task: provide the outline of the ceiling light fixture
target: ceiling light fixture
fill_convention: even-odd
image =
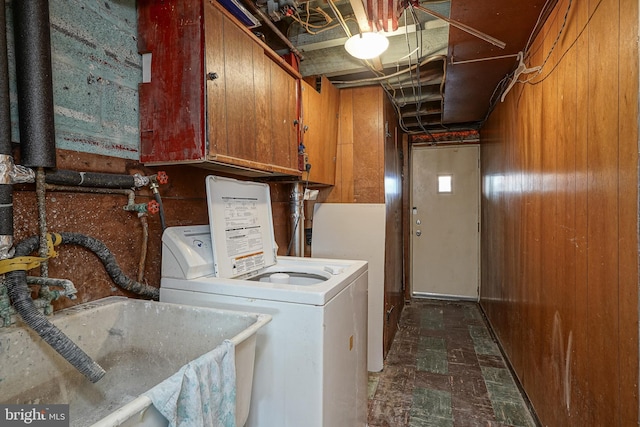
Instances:
[[[346,51],[352,56],[359,59],[371,59],[376,57],[383,53],[389,47],[389,41],[383,34],[374,32],[364,32],[352,36],[346,41],[345,46]]]

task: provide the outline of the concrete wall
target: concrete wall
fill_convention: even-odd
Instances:
[[[85,0],[49,0],[51,29],[52,63],[56,136],[56,146],[61,149],[112,156],[127,159],[139,159],[138,86],[142,78],[142,69],[140,56],[137,51],[137,24],[135,0],[93,2]],[[13,37],[12,1],[7,1],[8,34],[12,111],[12,140],[18,143],[19,139]]]

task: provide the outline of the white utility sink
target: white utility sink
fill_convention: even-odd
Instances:
[[[182,366],[217,347],[227,338],[234,342],[237,384],[236,399],[236,417],[238,426],[243,426],[249,410],[255,353],[256,331],[272,319],[269,315],[230,311],[132,299],[121,297],[110,297],[57,312],[48,319],[106,370],[106,375],[94,385],[88,380],[22,322],[0,330],[0,400],[7,404],[69,404],[71,426],[167,426],[167,420],[152,406],[149,398],[141,395],[179,370]]]

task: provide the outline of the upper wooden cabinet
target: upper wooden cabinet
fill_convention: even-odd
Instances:
[[[303,172],[303,179],[313,183],[331,185],[335,185],[337,145],[340,102],[339,90],[325,77],[323,76],[310,84],[305,81],[301,81],[302,107],[302,139],[308,158],[308,163],[311,167],[308,173]]]
[[[245,175],[264,174],[300,176],[298,168],[298,73],[215,1],[201,0],[138,0],[139,51],[143,56],[143,81],[139,91],[141,124],[141,162],[146,164],[197,163],[213,168],[219,168]]]

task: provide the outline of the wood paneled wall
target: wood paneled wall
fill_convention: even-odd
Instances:
[[[396,327],[404,304],[403,287],[403,233],[402,212],[403,190],[402,174],[403,160],[403,144],[393,107],[380,86],[372,86],[340,90],[340,115],[336,167],[336,186],[322,190],[318,201],[329,203],[386,203],[385,258],[385,311],[390,314],[385,317],[384,338],[384,354],[388,351],[396,331]],[[308,218],[313,209],[307,209]]]
[[[638,426],[638,46],[638,0],[560,0],[529,51],[528,67],[545,64],[541,73],[520,76],[529,83],[517,83],[503,104],[499,104],[481,131],[482,177],[482,271],[481,304],[544,426]]]
[[[384,184],[385,169],[384,164],[384,99],[384,94],[379,86],[340,90],[340,114],[336,166],[336,184],[327,194],[326,202],[339,203],[384,203],[385,199]]]

